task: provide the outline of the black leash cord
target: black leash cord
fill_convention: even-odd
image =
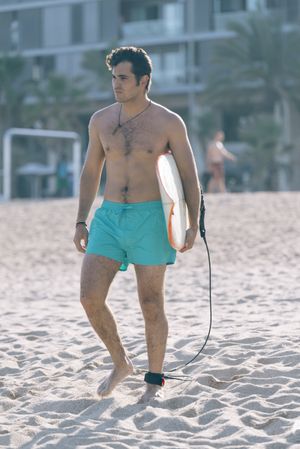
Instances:
[[[170,370],[165,373],[171,373],[183,368],[190,364],[198,357],[205,347],[210,336],[212,325],[212,296],[211,291],[212,289],[211,284],[212,284],[211,279],[211,263],[210,254],[206,238],[205,221],[205,206],[202,188],[201,189],[201,199],[200,214],[200,218],[199,229],[200,235],[204,242],[206,247],[208,259],[209,273],[209,306],[210,310],[209,329],[204,343],[196,355],[190,360],[184,364]],[[177,376],[177,380],[183,380],[188,376],[183,376],[179,379]],[[165,378],[176,379],[175,377],[169,376],[165,376]]]
[[[183,382],[186,381],[190,381],[194,379],[190,376],[186,375],[169,376],[169,374],[179,370],[185,367],[190,364],[198,357],[205,347],[210,336],[212,325],[212,315],[213,317],[212,308],[212,287],[211,276],[212,278],[211,271],[211,263],[210,254],[206,238],[205,221],[205,206],[202,188],[201,189],[201,197],[200,216],[199,229],[200,235],[204,242],[206,247],[208,259],[209,273],[209,307],[210,311],[209,326],[208,332],[205,340],[201,348],[193,358],[187,362],[177,367],[165,372],[164,378],[166,379],[179,380]],[[137,372],[146,372],[146,370],[137,370]]]

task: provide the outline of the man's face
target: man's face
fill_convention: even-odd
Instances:
[[[117,102],[124,103],[135,98],[142,92],[145,90],[144,83],[140,79],[140,83],[137,85],[136,77],[132,71],[132,64],[129,62],[122,62],[112,68],[112,85],[114,92],[115,97]]]

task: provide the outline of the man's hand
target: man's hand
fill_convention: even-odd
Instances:
[[[189,228],[186,232],[186,238],[184,247],[179,251],[182,253],[186,251],[189,250],[193,247],[197,234],[198,230],[198,227],[192,227],[194,228]]]
[[[73,241],[78,251],[84,253],[86,252],[86,249],[88,241],[88,231],[85,225],[83,224],[77,225]]]

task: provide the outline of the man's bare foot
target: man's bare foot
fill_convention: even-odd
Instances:
[[[147,384],[146,390],[144,394],[141,397],[138,402],[138,404],[144,404],[149,402],[153,399],[163,399],[164,395],[163,391],[163,387],[162,387],[158,385]]]
[[[129,375],[133,373],[133,366],[129,359],[123,363],[125,364],[119,366],[115,366],[111,373],[99,386],[97,390],[97,394],[102,398],[107,396],[110,395],[113,390],[117,385],[119,383],[123,380]]]

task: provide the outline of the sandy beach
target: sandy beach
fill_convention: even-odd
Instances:
[[[0,204],[0,239],[1,257],[0,280],[1,318],[0,349],[0,447],[7,449],[153,449],[197,448],[206,449],[300,449],[300,306],[300,192],[272,193],[206,195],[206,226],[213,270],[213,325],[211,337],[203,354],[182,372],[194,378],[186,383],[172,380],[166,382],[164,399],[145,405],[136,404],[145,387],[142,374],[138,371],[119,385],[111,397],[100,401],[96,394],[98,384],[110,371],[112,364],[107,352],[90,327],[79,300],[79,282],[82,254],[77,253],[72,241],[77,207],[77,199],[38,201],[14,201]],[[207,332],[209,318],[207,257],[204,243],[198,238],[194,249],[186,254],[179,254],[176,265],[168,268],[166,284],[166,308],[169,321],[169,335],[165,371],[190,360],[202,345]],[[116,317],[123,340],[137,370],[148,368],[143,323],[136,292],[133,266],[125,273],[118,273],[109,293],[109,303]],[[93,210],[102,202],[99,197],[94,205]]]

